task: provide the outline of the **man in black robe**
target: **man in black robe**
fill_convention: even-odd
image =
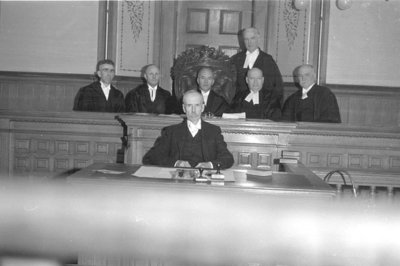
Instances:
[[[124,98],[123,93],[116,89],[111,83],[115,75],[115,65],[113,61],[108,59],[98,61],[96,69],[96,73],[99,79],[99,81],[94,82],[87,86],[80,88],[78,92],[75,97],[73,109],[75,111],[82,111],[105,112],[124,112]]]
[[[247,72],[246,82],[248,86],[248,90],[243,90],[235,97],[232,109],[232,111],[237,113],[246,112],[246,118],[258,119],[262,119],[279,120],[281,115],[281,111],[279,102],[275,98],[271,97],[272,92],[268,91],[262,90],[264,80],[263,73],[260,69],[254,67]]]
[[[300,85],[301,89],[291,95],[285,102],[282,113],[282,120],[291,121],[320,122],[340,123],[341,121],[338,104],[335,96],[329,88],[317,85],[316,82],[316,73],[313,66],[308,64],[297,67],[294,72],[295,81]]]
[[[164,89],[159,86],[160,70],[156,65],[152,64],[147,66],[144,72],[144,77],[147,83],[141,85],[127,93],[125,100],[126,112],[152,113],[157,114],[163,114],[170,113],[169,107],[171,107],[170,101],[172,101],[170,92]]]
[[[236,88],[236,95],[244,93],[247,89],[247,85],[246,78],[248,70],[255,67],[261,70],[263,74],[264,80],[262,87],[262,94],[268,95],[272,102],[277,102],[280,106],[283,96],[283,80],[279,69],[272,56],[262,51],[259,47],[260,34],[257,28],[250,27],[243,30],[242,35],[243,40],[246,50],[240,52],[232,57],[230,61],[234,64],[237,73]]]

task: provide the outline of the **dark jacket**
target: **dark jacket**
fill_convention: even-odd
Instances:
[[[259,93],[259,105],[253,105],[253,103],[245,101],[245,99],[250,92],[249,90],[239,92],[235,98],[232,106],[231,111],[236,113],[245,112],[246,114],[246,118],[261,119],[268,119],[276,121],[281,119],[281,110],[280,101],[276,98],[271,98],[272,92],[260,90]]]
[[[125,109],[124,104],[124,98],[123,93],[118,90],[112,86],[110,90],[108,100],[106,99],[101,87],[101,85],[99,81],[92,83],[89,85],[79,89],[79,90],[75,97],[73,109],[75,111],[82,111],[105,112],[124,112]]]
[[[181,160],[181,156],[184,145],[184,137],[188,131],[187,122],[185,119],[182,123],[166,127],[162,129],[161,135],[155,142],[154,146],[147,152],[143,158],[143,164],[148,165],[155,165],[167,167],[173,167],[177,160]],[[215,169],[219,163],[222,170],[231,167],[234,162],[233,156],[229,151],[225,142],[223,136],[219,127],[206,122],[202,121],[202,128],[200,131],[202,139],[202,146],[204,162],[211,161]]]
[[[125,99],[126,112],[133,112],[150,113],[163,114],[170,113],[168,106],[171,99],[171,94],[167,91],[158,86],[156,93],[156,96],[154,102],[151,101],[150,95],[147,84],[143,84],[128,92]]]
[[[260,50],[260,52],[253,66],[260,69],[263,73],[264,78],[264,82],[262,90],[270,91],[272,93],[271,96],[274,100],[281,101],[283,96],[283,82],[281,74],[277,65],[272,56]],[[246,51],[242,51],[232,57],[231,61],[235,66],[237,73],[236,90],[236,94],[242,91],[246,91],[248,89],[246,81],[246,77],[248,69],[243,67],[246,57]]]
[[[215,116],[221,117],[224,112],[228,112],[229,110],[229,106],[225,99],[221,96],[211,90],[208,97],[207,101],[207,105],[206,105],[203,113],[211,113]]]
[[[337,101],[335,96],[329,88],[317,85],[314,85],[311,89],[307,94],[313,103],[313,120],[307,122],[325,122],[340,123],[341,121],[339,109]],[[289,96],[289,97],[285,102],[282,113],[282,120],[291,121],[297,121],[296,117],[296,113],[301,111],[299,107],[302,95],[302,91],[301,89]]]

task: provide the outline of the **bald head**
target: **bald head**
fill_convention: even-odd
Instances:
[[[148,84],[153,87],[159,84],[160,72],[158,67],[156,65],[152,64],[147,66],[145,71],[144,76]]]
[[[307,88],[309,87],[316,82],[316,74],[315,70],[313,66],[309,64],[305,64],[297,67],[294,72],[295,76],[295,81],[303,88]]]

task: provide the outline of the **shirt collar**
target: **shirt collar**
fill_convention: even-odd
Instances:
[[[158,86],[156,85],[153,87],[148,84],[147,84],[149,89],[156,90],[157,90]]]
[[[111,88],[110,84],[107,85],[101,81],[100,82],[102,88],[110,89]]]
[[[193,128],[200,130],[201,128],[201,119],[199,119],[199,121],[195,124],[189,120],[187,120],[187,124],[190,130],[191,129],[195,129]]]
[[[313,84],[311,84],[308,88],[304,88],[302,89],[303,93],[308,93],[315,84],[314,82]]]
[[[249,102],[253,101],[253,104],[259,104],[259,91],[257,92],[250,91],[250,92],[245,99],[245,101]]]
[[[255,49],[253,52],[247,51],[246,50],[246,55],[250,55],[254,56],[259,54],[259,48]]]
[[[207,96],[209,95],[211,90],[210,90],[206,92],[202,92],[204,91],[200,90],[203,96],[209,97]]]

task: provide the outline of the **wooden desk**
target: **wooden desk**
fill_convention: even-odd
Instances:
[[[139,169],[140,165],[121,164],[109,163],[95,163],[83,169],[68,177],[68,182],[75,183],[91,183],[95,182],[118,186],[122,184],[133,187],[164,188],[175,190],[187,189],[200,191],[204,190],[219,191],[234,193],[241,192],[257,193],[274,195],[291,195],[313,197],[324,197],[331,198],[335,196],[335,191],[326,183],[317,176],[308,170],[300,163],[297,169],[303,169],[303,172],[297,173],[293,171],[283,172],[272,172],[272,177],[264,180],[261,178],[252,179],[251,176],[244,184],[238,184],[234,182],[220,182],[210,183],[196,182],[191,180],[155,178],[142,178],[132,175]],[[108,174],[101,170],[108,170],[122,172],[121,174]]]
[[[261,250],[265,248],[264,242],[253,249],[246,248],[246,254],[228,254],[230,250],[236,249],[239,242],[248,247],[253,247],[251,243],[257,240],[262,234],[264,239],[268,239],[266,231],[272,230],[267,225],[271,223],[280,223],[273,220],[276,214],[283,220],[300,206],[311,206],[325,202],[327,204],[335,202],[331,200],[335,195],[334,190],[315,175],[303,175],[287,172],[273,172],[272,180],[261,182],[249,181],[243,185],[239,185],[233,182],[225,182],[221,185],[195,182],[191,180],[158,179],[154,178],[140,178],[132,175],[138,169],[139,165],[96,163],[75,173],[67,178],[67,182],[80,191],[102,191],[100,198],[107,198],[112,199],[114,205],[119,206],[124,204],[130,206],[125,215],[137,217],[145,224],[146,231],[139,242],[151,243],[149,250],[142,250],[134,244],[130,252],[132,265],[189,265],[184,260],[189,260],[218,264],[218,261],[234,265],[241,261],[249,261],[249,259],[269,260]],[[102,253],[98,254],[81,253],[78,259],[79,265],[119,265],[118,260],[112,259]],[[121,171],[121,174],[105,174],[103,170]],[[110,211],[105,204],[105,218]],[[170,246],[179,246],[177,250],[171,251]],[[208,252],[218,251],[215,258]],[[178,257],[179,263],[174,261]],[[136,230],[134,225],[131,230]],[[163,253],[166,249],[167,254]]]

